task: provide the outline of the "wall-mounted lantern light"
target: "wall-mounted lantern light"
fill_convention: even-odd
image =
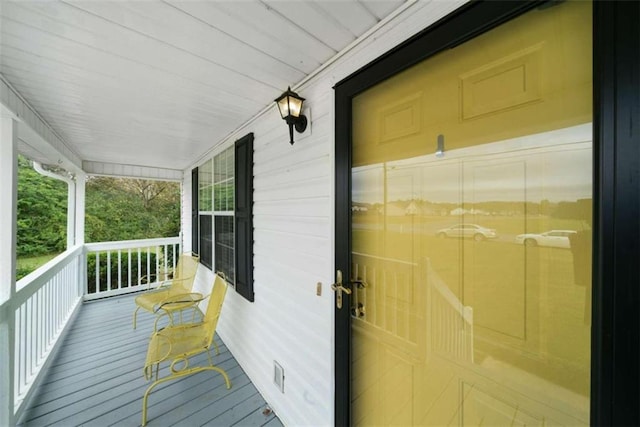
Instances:
[[[282,118],[285,120],[289,127],[290,140],[290,144],[294,145],[293,134],[294,125],[297,132],[300,133],[304,132],[307,126],[307,117],[301,114],[303,105],[304,99],[294,92],[290,88],[275,100]]]

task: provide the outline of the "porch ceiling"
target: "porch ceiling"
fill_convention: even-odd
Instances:
[[[22,96],[81,159],[87,161],[177,169],[185,169],[212,146],[270,104],[289,85],[294,86],[403,4],[406,0],[344,0],[266,1],[262,0],[224,1],[106,1],[86,0],[80,1],[0,0],[0,74]],[[19,150],[35,156],[24,143]]]

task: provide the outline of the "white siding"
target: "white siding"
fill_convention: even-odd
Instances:
[[[399,43],[458,7],[460,2],[419,2],[355,46],[330,66],[295,90],[307,99],[307,105],[313,112],[312,134],[302,139],[297,133],[295,146],[288,144],[288,130],[274,108],[265,113],[218,146],[223,149],[248,132],[254,132],[254,228],[254,280],[255,302],[250,304],[232,289],[227,295],[218,331],[225,343],[285,425],[332,425],[334,420],[334,363],[333,294],[329,287],[334,277],[334,104],[333,85]],[[284,368],[285,379],[284,395],[272,382],[274,359]],[[202,266],[198,276],[199,286],[209,286],[214,276]],[[322,296],[316,296],[316,282],[322,282]],[[190,199],[190,192],[185,191],[185,200]],[[190,180],[190,174],[185,173],[185,181]],[[183,215],[191,214],[184,207]],[[185,237],[191,232],[185,228]]]

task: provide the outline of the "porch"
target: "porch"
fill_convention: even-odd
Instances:
[[[18,282],[15,297],[1,306],[3,331],[14,331],[8,335],[14,355],[5,366],[11,394],[17,424],[28,426],[61,425],[140,425],[143,395],[150,384],[144,378],[142,370],[146,354],[149,335],[153,328],[154,316],[139,312],[137,329],[132,329],[133,297],[148,287],[143,276],[149,274],[157,275],[167,267],[172,267],[182,249],[178,238],[144,240],[87,244],[69,250]],[[154,389],[149,398],[148,421],[151,425],[213,425],[282,426],[280,422],[218,335],[214,337],[221,352],[213,361],[228,373],[233,388],[227,390],[222,377],[214,373],[206,372],[171,381]],[[191,360],[196,365],[206,360],[206,355]],[[207,293],[201,286],[198,290]]]
[[[341,272],[351,278],[351,246],[349,213],[354,210],[351,173],[354,123],[368,123],[380,133],[380,147],[407,137],[415,138],[416,148],[437,159],[446,146],[445,163],[457,140],[473,142],[488,135],[484,130],[462,139],[426,123],[461,123],[465,110],[462,81],[480,81],[490,67],[521,58],[532,64],[554,63],[544,50],[553,43],[519,46],[520,38],[506,31],[497,43],[512,50],[499,55],[491,47],[473,50],[480,62],[451,76],[451,91],[435,97],[431,91],[398,91],[363,121],[352,114],[355,98],[415,65],[448,52],[519,18],[525,12],[545,14],[574,2],[417,1],[413,0],[280,2],[257,0],[242,2],[122,2],[1,0],[0,107],[0,400],[0,425],[45,423],[46,415],[28,418],[39,405],[69,342],[78,328],[101,329],[100,320],[82,313],[141,289],[140,273],[172,261],[163,245],[177,245],[177,251],[214,250],[213,218],[200,228],[199,190],[213,200],[216,159],[247,135],[254,137],[252,174],[238,174],[253,181],[253,247],[248,258],[252,263],[254,300],[229,291],[218,330],[227,347],[285,425],[348,425],[352,415],[350,387],[351,296],[340,309],[330,286]],[[593,207],[590,349],[589,420],[593,425],[640,425],[640,291],[639,150],[640,72],[638,22],[640,2],[594,2],[592,16],[593,40],[558,45],[591,61],[592,79],[570,79],[577,85],[591,85],[579,102],[592,105],[592,173]],[[85,243],[85,184],[94,175],[176,181],[182,185],[179,243],[119,242],[120,248]],[[67,251],[26,279],[15,281],[17,153],[64,173],[68,187]],[[104,406],[126,394],[131,410],[141,410],[141,368],[133,351],[114,371],[130,370],[133,375],[102,391],[88,399],[79,391],[59,406],[61,411],[74,401],[84,401],[82,413],[119,415],[125,406]],[[292,142],[273,101],[288,86],[307,99],[302,110],[310,125]],[[192,402],[187,379],[154,391],[151,396],[150,422],[157,425],[173,397]],[[500,102],[469,106],[467,124],[494,117],[503,111]],[[519,108],[558,97],[543,96],[529,83],[533,97],[513,97],[519,103],[503,110],[534,118]],[[462,180],[444,175],[421,181],[439,192]],[[217,267],[200,268],[197,285],[207,286]],[[554,83],[552,72],[540,76],[540,87],[570,87]],[[509,415],[523,406],[488,399]],[[287,373],[284,391],[273,382],[276,367]],[[564,126],[552,110],[541,108],[554,129]],[[382,116],[399,131],[383,133],[375,123]],[[557,310],[537,310],[554,330]],[[533,311],[509,304],[523,324]],[[546,355],[547,340],[521,353]],[[522,301],[535,301],[528,286],[520,286]],[[193,378],[214,386],[215,376],[203,374]],[[118,330],[131,334],[126,313]],[[494,301],[495,288],[486,287],[485,301]],[[382,201],[387,180],[385,167],[380,182]],[[73,425],[68,414],[51,423]],[[528,210],[530,191],[522,191],[522,203]],[[223,421],[205,417],[194,422],[219,424]],[[568,167],[558,167],[559,176],[571,178]],[[412,182],[411,175],[398,176],[398,183]],[[419,127],[434,133],[418,139]],[[392,198],[376,205],[397,207]],[[504,138],[504,127],[488,126]],[[464,394],[452,388],[453,402]],[[398,202],[412,196],[398,191]],[[545,33],[560,34],[563,24]],[[564,53],[556,57],[574,66]],[[509,167],[519,179],[528,176]],[[443,101],[450,105],[447,121]],[[489,185],[498,195],[503,187]],[[78,423],[100,425],[90,419]],[[492,267],[479,262],[471,267]]]
[[[131,328],[131,316],[134,306],[133,295],[105,299],[81,304],[78,314],[68,327],[69,331],[61,343],[60,347],[19,424],[27,426],[63,425],[140,426],[142,397],[149,383],[144,380],[142,372],[149,333],[153,327],[153,316],[141,314],[136,331]],[[282,426],[271,410],[264,413],[268,406],[220,338],[215,336],[221,353],[214,357],[214,363],[227,371],[233,386],[228,391],[220,375],[208,372],[190,376],[171,382],[154,390],[149,397],[149,425],[205,425]],[[207,361],[204,354],[193,363]]]

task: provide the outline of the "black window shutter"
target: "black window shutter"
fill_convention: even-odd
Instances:
[[[197,167],[192,170],[192,224],[191,222],[192,230],[192,245],[191,243],[192,252],[199,253],[199,205],[199,192],[198,171]]]
[[[253,216],[252,212],[253,202],[253,143],[254,137],[252,132],[235,142],[235,259],[236,291],[248,300],[254,302],[253,279]]]

